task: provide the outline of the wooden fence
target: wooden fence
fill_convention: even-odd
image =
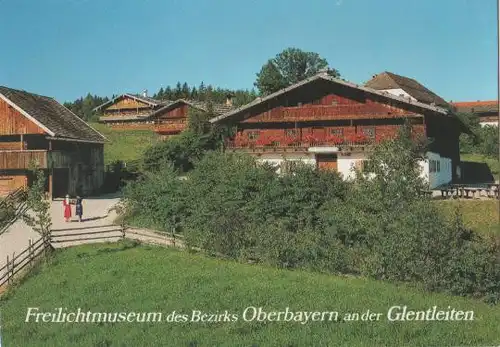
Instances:
[[[47,243],[43,242],[42,237],[34,242],[30,238],[29,243],[27,248],[17,255],[16,256],[14,252],[10,258],[7,254],[7,258],[6,265],[0,268],[0,287],[6,285],[11,284],[15,276],[21,271],[29,265],[31,267],[33,266],[37,257],[44,251],[49,247]]]
[[[133,228],[122,225],[117,225],[109,224],[111,225],[77,228],[55,229],[51,231],[49,242],[47,243],[41,238],[33,242],[30,238],[28,247],[17,255],[7,256],[6,265],[0,268],[0,287],[10,285],[13,281],[15,276],[27,266],[33,266],[37,257],[48,248],[62,248],[97,242],[115,242],[126,239],[163,246],[184,247],[182,235],[171,233],[164,235],[158,233],[150,230]]]
[[[24,213],[27,207],[26,206],[27,190],[23,187],[17,189],[12,192],[0,202],[0,209],[4,209],[8,215],[6,219],[1,222],[0,229],[0,234],[6,231],[8,227],[14,223],[18,219],[20,214]]]

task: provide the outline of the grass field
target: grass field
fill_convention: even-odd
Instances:
[[[410,346],[463,346],[492,345],[500,343],[498,324],[500,320],[500,310],[477,301],[435,294],[427,294],[415,289],[362,279],[337,277],[297,271],[293,272],[208,258],[204,256],[177,250],[121,243],[112,245],[84,246],[58,252],[53,260],[19,286],[7,293],[1,300],[3,346],[51,346],[199,346]],[[116,312],[162,312],[164,321],[172,311],[191,317],[193,309],[207,313],[222,313],[226,310],[237,315],[237,322],[87,323],[25,323],[27,307],[38,307],[41,312],[54,312],[54,308],[63,307],[69,311]],[[387,310],[394,305],[407,306],[412,309],[425,310],[435,305],[442,309],[474,310],[474,321],[389,322],[386,318]],[[293,311],[339,311],[339,321],[307,322],[244,322],[242,312],[249,306],[262,307],[266,311],[281,311],[288,307]],[[367,310],[382,313],[380,321],[343,321],[346,312],[363,312]]]
[[[500,233],[499,216],[499,202],[494,200],[441,200],[439,201],[435,201],[441,211],[449,218],[453,218],[457,207],[459,208],[462,213],[465,226],[479,232],[488,233]]]
[[[117,160],[128,161],[139,159],[146,148],[158,141],[158,136],[153,131],[143,130],[117,130],[98,123],[91,123],[91,126],[103,134],[110,142],[105,144],[104,157],[105,155],[105,163],[107,164]]]

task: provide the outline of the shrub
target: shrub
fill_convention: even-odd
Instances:
[[[178,179],[178,172],[170,165],[162,167],[158,172],[147,172],[137,181],[129,184],[124,188],[125,216],[125,220],[138,226],[156,228],[160,230],[171,232],[174,227],[181,227],[176,224],[185,219],[185,214],[189,212],[186,203],[186,197],[184,192],[185,182]]]
[[[423,141],[414,142],[410,127],[403,127],[398,139],[382,141],[369,157],[368,177],[358,172],[353,182],[344,182],[337,173],[320,170],[299,163],[278,176],[271,165],[257,164],[251,156],[210,151],[189,159],[193,168],[188,174],[186,182],[179,180],[174,166],[161,167],[157,172],[149,173],[139,182],[126,188],[126,195],[132,215],[144,224],[153,221],[166,231],[175,217],[182,228],[188,247],[198,247],[210,253],[238,259],[252,260],[289,268],[303,268],[332,273],[359,274],[379,279],[419,283],[429,290],[444,291],[459,295],[483,297],[492,302],[498,301],[500,294],[500,241],[483,239],[464,227],[459,211],[454,221],[443,220],[435,206],[419,194],[425,185],[419,174],[419,162],[424,152]]]
[[[163,165],[172,165],[174,169],[178,170],[181,172],[186,172],[192,169],[195,161],[202,157],[206,151],[217,148],[217,141],[210,135],[202,135],[189,131],[185,131],[180,134],[172,137],[165,141],[158,143],[147,149],[144,155],[143,162],[144,170],[149,171],[159,170]]]

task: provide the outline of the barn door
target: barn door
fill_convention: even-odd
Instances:
[[[69,169],[67,168],[57,168],[53,170],[53,198],[62,197],[69,193]]]

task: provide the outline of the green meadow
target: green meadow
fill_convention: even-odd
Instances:
[[[157,134],[150,130],[127,130],[113,129],[103,124],[97,123],[91,123],[90,125],[103,134],[109,141],[105,144],[104,151],[104,155],[105,163],[108,164],[118,160],[126,162],[140,159],[144,151],[150,146],[158,141],[158,137]]]
[[[291,271],[212,258],[203,255],[175,249],[168,249],[125,242],[114,244],[88,245],[57,251],[49,261],[41,265],[19,285],[12,287],[0,300],[3,346],[41,347],[74,346],[225,346],[229,347],[250,346],[464,346],[495,345],[500,344],[500,309],[475,300],[423,292],[416,288],[353,277],[342,277],[299,271]],[[25,322],[28,307],[38,307],[40,311],[54,312],[54,308],[99,312],[162,312],[164,321],[172,311],[191,316],[193,309],[208,313],[222,313],[226,310],[240,317],[236,322],[181,322],[61,323]],[[292,311],[337,311],[341,317],[338,321],[280,322],[247,322],[242,319],[242,311],[249,306],[261,307],[266,311],[283,311],[287,307]],[[474,312],[474,321],[387,321],[386,314],[389,308],[394,305],[405,306],[415,310],[426,310],[433,306]],[[363,313],[367,310],[382,314],[379,321],[346,321],[342,319],[346,313]]]
[[[466,227],[484,234],[500,234],[499,200],[440,200],[434,202],[447,218],[453,218],[457,209],[462,213],[463,221]]]

